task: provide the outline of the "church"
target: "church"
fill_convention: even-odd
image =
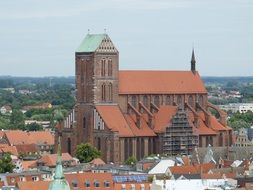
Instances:
[[[227,114],[208,101],[208,94],[203,82],[196,68],[196,64],[194,50],[192,51],[191,64],[190,70],[180,71],[132,70],[119,70],[119,53],[108,34],[87,34],[75,53],[76,90],[76,103],[73,109],[63,122],[59,123],[56,129],[56,140],[60,133],[62,137],[62,146],[63,152],[68,152],[74,156],[76,147],[79,143],[90,143],[102,152],[102,158],[105,162],[122,163],[131,156],[140,159],[152,154],[169,155],[186,155],[191,154],[195,147],[207,147],[209,144],[215,147],[230,146],[232,142],[232,129],[228,127],[226,122]],[[219,117],[217,118],[210,113],[209,109],[214,109]]]

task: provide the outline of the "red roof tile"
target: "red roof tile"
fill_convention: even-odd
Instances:
[[[20,190],[47,190],[49,186],[50,181],[25,181],[23,182],[18,182],[18,185],[17,185],[19,189]]]
[[[170,122],[172,118],[176,113],[177,111],[177,107],[175,106],[160,106],[159,111],[156,113],[154,113],[154,131],[158,133],[164,132],[166,127],[167,127]]]
[[[105,163],[102,159],[98,158],[93,159],[90,163],[92,165],[96,166],[105,165]]]
[[[133,135],[133,133],[130,128],[123,115],[121,111],[117,105],[98,105],[97,104],[96,109],[102,118],[106,125],[109,129],[115,132],[118,132],[120,137],[132,137]]]
[[[10,145],[27,144],[35,144],[39,145],[40,144],[44,144],[53,145],[54,143],[54,137],[51,133],[47,131],[43,131],[29,132],[17,130],[11,130],[9,131],[5,131],[5,135]]]
[[[156,135],[153,131],[148,125],[143,117],[140,118],[140,124],[139,128],[136,124],[136,115],[134,114],[125,114],[125,117],[131,129],[131,132],[132,130],[134,136],[139,136],[137,137],[146,136],[156,136]]]
[[[56,165],[57,158],[57,154],[47,154],[49,155],[42,156],[42,157],[39,161],[39,162],[43,162],[46,166],[52,167]],[[62,160],[63,162],[68,161],[72,162],[72,164],[75,164],[75,161],[74,160],[69,153],[62,153]]]
[[[197,71],[194,75],[194,73],[190,71],[119,71],[119,93],[122,94],[166,94],[171,93],[175,94],[196,93],[207,93],[204,85]]]
[[[9,153],[13,155],[18,156],[18,152],[16,146],[10,146],[6,144],[0,144],[0,151],[4,153]]]

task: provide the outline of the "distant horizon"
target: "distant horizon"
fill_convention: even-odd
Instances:
[[[57,76],[58,75],[52,76],[25,76],[9,75],[0,75],[0,79],[3,78],[13,77],[14,79],[14,77],[19,78],[51,78],[49,77],[58,78],[75,78],[75,75],[69,75],[63,76],[65,75],[59,76],[61,75]],[[201,78],[206,77],[204,78],[208,77],[221,78],[250,78],[252,77],[253,79],[253,75],[251,76],[210,76],[212,75],[208,76],[209,75],[204,76],[200,75]],[[161,70],[152,70],[155,71],[163,71]],[[147,71],[149,71],[148,69]],[[164,71],[166,71],[165,69]]]

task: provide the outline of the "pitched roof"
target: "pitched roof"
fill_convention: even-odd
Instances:
[[[13,155],[18,156],[18,152],[16,146],[10,146],[6,144],[0,144],[0,151],[4,153],[9,153]]]
[[[17,149],[18,153],[30,153],[30,152],[32,153],[37,152],[39,151],[37,145],[35,144],[18,144],[16,145],[15,145]]]
[[[167,159],[168,160],[162,160],[147,173],[153,175],[158,174],[165,174],[167,172],[168,168],[173,166],[175,165],[175,161]]]
[[[156,135],[152,129],[150,128],[142,116],[140,119],[140,124],[139,128],[136,124],[136,115],[134,114],[125,114],[125,117],[130,127],[133,134],[133,136],[139,136],[137,137],[148,136],[156,136]]]
[[[129,137],[133,136],[133,132],[131,130],[122,113],[120,109],[117,105],[98,105],[97,104],[96,109],[102,118],[106,125],[109,129],[115,132],[118,132],[120,137]]]
[[[101,165],[105,165],[105,162],[100,158],[96,158],[94,159],[89,163],[92,165],[98,166]]]
[[[47,154],[49,155],[42,156],[42,158],[38,161],[45,163],[46,166],[52,167],[56,165],[57,158],[57,154]],[[63,163],[65,161],[70,161],[74,162],[74,160],[70,154],[68,153],[62,153],[62,159]]]
[[[18,182],[18,185],[17,185],[19,189],[20,190],[47,190],[49,186],[50,181],[24,181],[22,182]]]
[[[177,107],[175,106],[160,106],[159,111],[156,113],[154,113],[154,131],[158,133],[160,132],[164,132],[165,128],[167,127],[170,122],[172,118],[176,113],[177,111]]]
[[[24,170],[28,170],[32,168],[36,168],[37,164],[36,165],[37,161],[38,160],[33,160],[31,161],[22,161],[22,166]]]
[[[8,131],[5,131],[5,135],[9,143],[9,144],[13,145],[24,144],[44,144],[53,145],[54,143],[54,137],[50,132],[46,131],[41,131],[29,132],[17,130],[12,130]]]
[[[194,75],[194,73],[190,71],[138,71],[132,70],[134,71],[119,71],[119,94],[174,94],[197,93],[207,93],[204,85],[197,71]]]
[[[82,41],[80,45],[76,51],[77,52],[93,52],[98,48],[102,41],[106,36],[106,34],[87,34],[83,41]]]
[[[78,185],[78,189],[82,190],[89,189],[97,189],[104,190],[113,189],[112,173],[93,173],[89,172],[85,173],[67,174],[65,174],[65,177],[67,181],[68,181],[71,189],[72,190],[77,189],[73,187],[73,185],[74,183]],[[95,188],[94,186],[94,182],[98,181],[100,185],[99,188]],[[90,182],[90,188],[86,188],[85,185],[86,180]],[[110,186],[108,189],[108,187],[104,187],[104,184],[106,181],[109,182]]]

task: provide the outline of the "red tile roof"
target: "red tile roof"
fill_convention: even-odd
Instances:
[[[204,85],[197,71],[194,75],[194,73],[190,71],[139,71],[134,70],[130,71],[119,71],[119,94],[174,94],[197,93],[207,93]]]
[[[56,165],[57,158],[57,154],[47,154],[49,155],[42,156],[42,157],[39,161],[39,162],[43,162],[46,166],[53,167]],[[76,164],[74,160],[70,154],[68,153],[62,153],[62,160],[63,162],[68,161],[73,162],[71,163]]]
[[[159,111],[156,113],[154,113],[154,130],[156,133],[160,133],[165,131],[165,129],[168,125],[170,122],[172,118],[176,113],[177,111],[177,107],[175,106],[160,106]]]
[[[90,163],[92,165],[96,166],[105,165],[105,163],[102,159],[98,158],[93,159]]]
[[[46,131],[27,132],[18,130],[12,130],[8,131],[5,131],[5,135],[10,145],[27,144],[35,144],[39,145],[40,144],[44,144],[53,145],[54,143],[54,137],[50,132]]]
[[[35,144],[21,144],[19,145],[15,145],[17,149],[18,153],[31,153],[29,152],[34,153],[39,151],[37,145]]]
[[[13,155],[18,156],[18,152],[16,146],[10,146],[6,144],[0,144],[0,152],[7,153],[9,153]]]
[[[68,182],[70,186],[71,190],[73,190],[77,189],[77,188],[74,188],[72,183],[75,182],[78,184],[78,190],[85,190],[89,189],[94,190],[94,189],[103,190],[113,189],[113,185],[112,174],[110,173],[92,173],[88,172],[86,173],[69,174],[65,174],[65,177]],[[88,180],[89,180],[90,184],[90,188],[86,188],[85,185],[85,181]],[[95,188],[94,186],[94,182],[97,180],[99,183],[99,188]],[[110,187],[104,187],[104,182],[107,181],[108,181],[110,185]]]
[[[106,125],[109,129],[115,132],[118,132],[120,137],[132,137],[133,135],[133,133],[130,128],[123,115],[121,111],[117,105],[98,105],[97,104],[96,109],[102,118]]]
[[[22,166],[24,170],[28,170],[32,168],[36,168],[37,166],[37,160],[33,160],[31,161],[22,161]]]
[[[18,185],[17,185],[19,189],[20,190],[47,190],[49,186],[50,181],[25,181],[23,182],[18,182]]]
[[[125,114],[125,117],[131,129],[131,132],[132,130],[134,136],[139,136],[137,137],[146,136],[156,136],[156,135],[153,131],[148,125],[142,116],[140,119],[140,124],[139,128],[136,124],[136,115],[134,114]]]

